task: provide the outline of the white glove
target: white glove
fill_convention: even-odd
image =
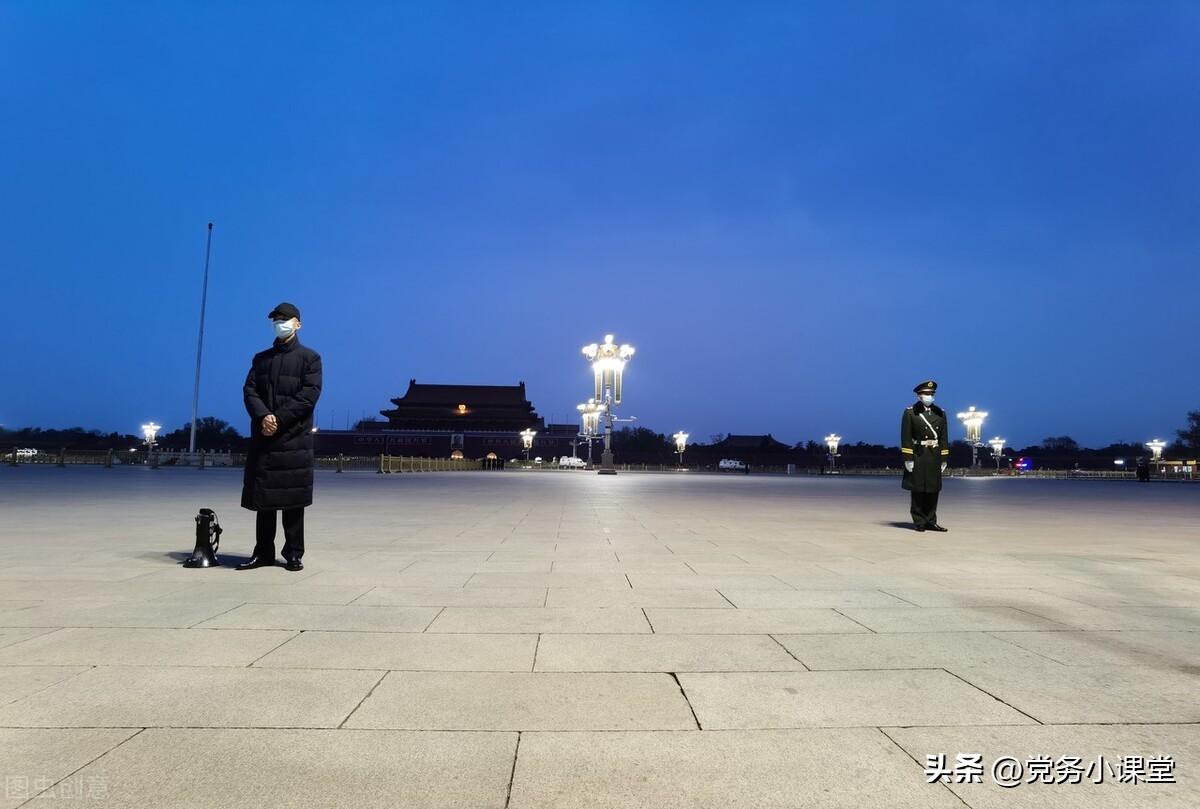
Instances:
[[[910,473],[914,470],[914,461],[908,460],[904,462],[905,470]]]
[[[943,472],[944,473],[947,467],[947,463],[942,461],[941,466],[941,472]]]

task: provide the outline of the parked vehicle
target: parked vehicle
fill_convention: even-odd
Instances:
[[[15,453],[17,459],[26,458],[32,458],[38,455],[39,451],[34,448],[16,448]],[[13,451],[8,451],[3,457],[3,459],[11,461],[13,458]]]
[[[718,471],[746,471],[746,465],[743,461],[735,459],[720,459],[718,466]]]
[[[586,468],[586,461],[582,458],[571,456],[562,456],[559,460],[558,464],[560,468]]]

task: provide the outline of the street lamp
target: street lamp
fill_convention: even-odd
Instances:
[[[686,447],[689,434],[680,430],[672,436],[675,443],[676,451],[679,457],[678,464],[681,468],[683,465],[683,457]]]
[[[590,398],[588,401],[577,406],[577,410],[581,413],[582,431],[580,436],[587,440],[588,450],[587,467],[592,469],[592,447],[593,441],[599,431],[599,423],[601,415],[606,409],[605,405]]]
[[[604,421],[604,447],[599,474],[616,474],[611,447],[612,429],[615,408],[621,404],[624,368],[635,352],[635,348],[627,344],[615,345],[613,335],[608,334],[602,344],[590,344],[582,348],[582,353],[593,369],[595,386],[594,400],[606,406],[602,414]]]
[[[162,425],[152,422],[140,426],[144,436],[144,441],[147,446],[147,455],[148,459],[156,444],[156,436]]]
[[[1002,454],[1003,449],[1006,443],[1005,439],[999,437],[995,437],[988,442],[988,443],[992,450],[992,454],[996,464],[997,473],[999,471]]]
[[[835,460],[838,455],[837,451],[841,440],[840,436],[832,432],[824,438],[826,444],[829,452],[830,462],[830,471],[833,472],[836,461]]]
[[[1156,439],[1146,442],[1145,446],[1150,449],[1152,456],[1151,460],[1155,464],[1156,468],[1161,466],[1162,453],[1167,445],[1164,440]]]
[[[529,455],[533,445],[533,440],[537,432],[529,428],[527,428],[520,433],[525,454],[525,458],[528,463],[529,460]]]
[[[977,468],[979,464],[977,451],[982,445],[981,440],[983,420],[989,415],[986,411],[978,411],[975,406],[970,406],[967,411],[958,413],[957,417],[963,424],[966,430],[967,440],[972,449],[972,467]]]

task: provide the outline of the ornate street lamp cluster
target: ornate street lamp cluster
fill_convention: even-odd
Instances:
[[[530,452],[533,446],[533,440],[537,433],[529,427],[520,433],[526,462],[529,458]]]
[[[622,403],[623,375],[626,365],[636,352],[633,346],[626,344],[615,344],[613,334],[605,335],[604,343],[593,343],[582,348],[582,354],[592,367],[594,379],[594,395],[589,401],[578,406],[583,424],[583,436],[588,442],[590,467],[591,444],[602,422],[604,446],[600,466],[596,469],[599,474],[616,474],[611,446],[615,409]]]
[[[144,436],[144,442],[147,447],[147,453],[151,453],[156,445],[156,437],[162,426],[153,422],[149,422],[140,426]]]
[[[682,431],[677,431],[672,437],[675,443],[676,451],[679,457],[678,464],[682,469],[683,463],[683,456],[686,449],[689,433]]]
[[[838,455],[838,448],[842,437],[834,433],[832,433],[824,437],[824,441],[827,447],[830,461],[830,472],[833,473]]]

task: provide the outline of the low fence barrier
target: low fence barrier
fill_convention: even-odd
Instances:
[[[38,451],[35,455],[15,450],[3,456],[5,463],[10,466],[25,465],[53,465],[57,466],[78,465],[94,465],[110,467],[116,464],[128,463],[130,461],[114,450],[68,450],[64,448],[57,451]]]
[[[98,466],[109,468],[114,466],[145,465],[155,468],[182,467],[201,469],[212,467],[244,467],[246,456],[241,453],[199,451],[194,453],[164,451],[147,454],[141,449],[131,452],[112,450],[68,450],[64,448],[57,451],[39,451],[35,454],[14,450],[0,456],[0,462],[8,466],[29,465],[52,466]],[[507,467],[524,470],[564,472],[591,471],[582,465],[517,461],[508,463],[493,459],[459,459],[385,455],[339,456],[318,456],[314,458],[315,467],[339,472],[357,470],[385,473],[498,470]],[[706,466],[679,466],[672,464],[616,464],[617,470],[668,473],[686,472],[712,474],[766,474],[804,476],[900,476],[902,468],[861,468],[839,467],[831,471],[827,468],[780,465],[751,466],[748,470],[720,470]],[[1136,470],[1011,470],[954,468],[946,470],[946,477],[1010,477],[1067,480],[1137,480]],[[1185,471],[1165,468],[1151,470],[1149,480],[1194,482],[1193,467],[1187,467]]]
[[[482,460],[455,459],[449,458],[429,458],[406,456],[379,455],[378,460],[378,473],[385,473],[426,472],[449,471],[471,471],[482,470],[491,466]]]
[[[164,451],[147,453],[143,450],[124,451],[112,450],[70,450],[63,448],[57,451],[13,451],[2,456],[4,463],[10,466],[27,465],[51,465],[60,467],[86,465],[110,468],[114,466],[147,465],[156,468],[163,466],[183,466],[201,468],[217,466],[226,467],[244,465],[244,456],[238,456],[228,452],[217,452],[199,451],[193,453]]]

